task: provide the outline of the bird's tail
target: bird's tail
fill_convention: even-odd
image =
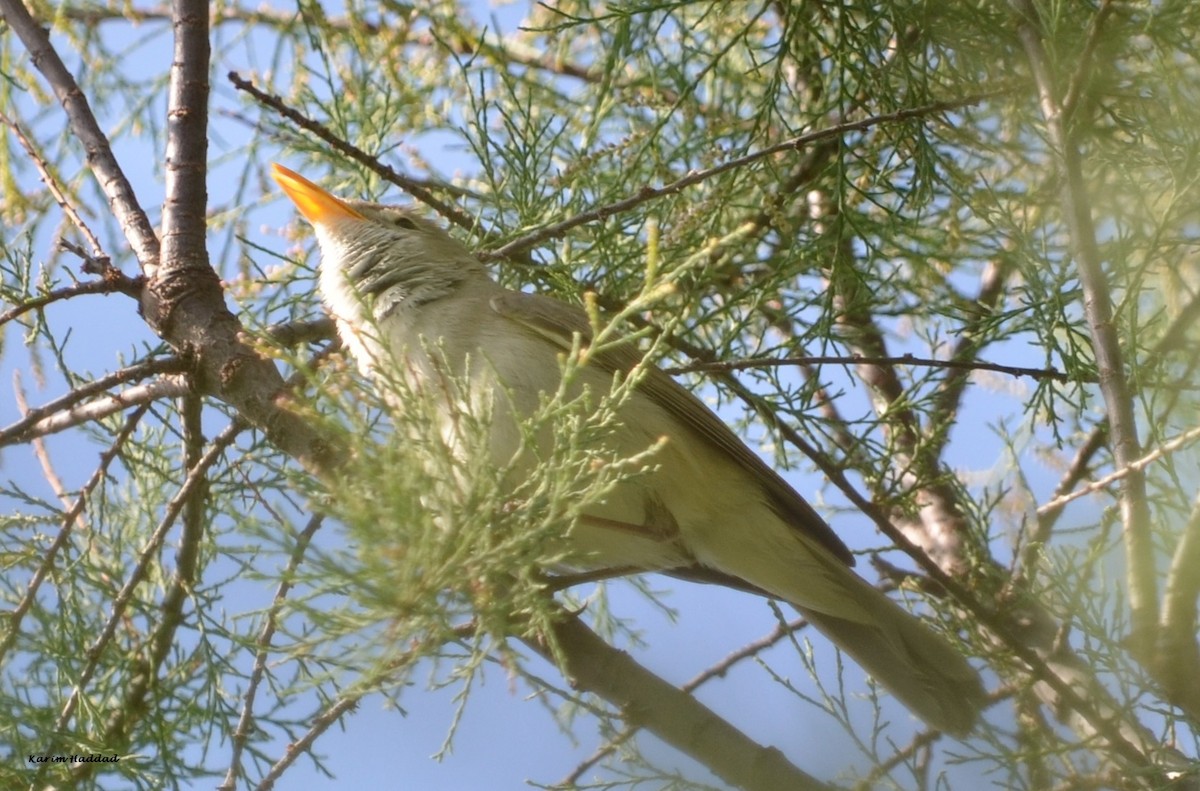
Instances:
[[[986,694],[978,675],[956,648],[882,593],[845,568],[844,582],[855,590],[845,592],[853,596],[866,618],[848,619],[800,607],[809,622],[849,655],[886,689],[929,724],[957,736],[964,736],[972,729],[984,704]]]

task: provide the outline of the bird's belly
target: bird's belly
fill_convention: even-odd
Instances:
[[[503,346],[492,344],[485,322],[478,334],[461,338],[442,336],[439,351],[468,391],[445,403],[441,425],[442,439],[464,453],[472,453],[462,434],[463,412],[486,424],[487,451],[497,469],[504,471],[506,487],[518,498],[521,487],[546,471],[538,466],[562,464],[574,454],[590,454],[580,477],[598,473],[600,465],[617,463],[646,454],[640,470],[629,471],[601,500],[588,504],[570,535],[572,553],[581,567],[625,566],[660,570],[704,561],[704,547],[729,540],[731,526],[778,521],[764,501],[760,486],[740,485],[745,474],[719,453],[712,453],[691,430],[678,424],[662,407],[640,392],[627,393],[610,428],[588,437],[585,417],[594,414],[614,385],[611,371],[585,366],[577,371],[559,401],[575,405],[552,415],[542,407],[560,389],[562,365],[560,350],[540,337],[505,334]],[[544,423],[534,416],[545,413]]]
[[[586,463],[579,465],[580,487],[587,486],[586,477],[613,473],[605,465],[622,465],[621,480],[601,500],[588,504],[569,534],[571,556],[580,567],[631,567],[658,569],[687,565],[694,562],[679,542],[673,518],[656,494],[659,454],[651,451],[661,439],[661,421],[642,419],[646,399],[635,393],[627,394],[609,427],[596,428],[594,417],[613,388],[612,374],[601,369],[584,367],[576,371],[554,407],[545,406],[560,389],[562,362],[554,347],[539,338],[513,343],[511,338],[501,358],[484,359],[478,350],[470,357],[471,407],[475,415],[487,414],[490,422],[487,439],[492,460],[499,469],[506,470],[506,483],[514,492],[546,472],[546,465],[569,465],[586,455]],[[645,456],[638,464],[627,465],[627,459]]]

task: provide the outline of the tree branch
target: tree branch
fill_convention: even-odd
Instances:
[[[42,406],[27,411],[20,420],[0,430],[0,447],[25,441],[34,434],[51,432],[31,430],[45,419],[71,407],[80,402],[120,384],[131,382],[161,373],[181,373],[185,367],[182,361],[175,357],[159,357],[149,359],[95,379]]]
[[[104,279],[76,283],[41,294],[18,304],[0,314],[0,327],[9,322],[29,312],[43,308],[54,303],[89,294],[110,294],[115,292],[130,293],[124,285],[119,285]]]
[[[752,658],[808,625],[807,619],[799,618],[788,622],[780,621],[769,634],[743,646],[680,686],[680,691],[690,694],[714,678],[723,677],[738,663],[748,658]],[[636,734],[640,728],[629,722],[621,731],[610,738],[591,755],[582,761],[562,780],[555,787],[571,788],[575,786],[586,771],[614,752],[618,747]]]
[[[0,433],[5,436],[5,444],[28,441],[33,438],[56,433],[83,423],[100,420],[134,406],[146,405],[159,399],[186,395],[189,390],[188,382],[181,377],[168,377],[135,386],[118,393],[106,395],[83,405],[70,407],[30,422],[29,417],[39,410],[35,410],[13,426],[21,426],[20,432],[14,437],[8,434],[9,428]]]
[[[1128,479],[1131,475],[1140,475],[1153,462],[1200,438],[1200,426],[1185,432],[1160,445],[1152,451],[1130,462],[1125,466],[1078,489],[1050,500],[1037,509],[1039,517],[1054,514],[1065,505],[1088,494],[1101,490],[1116,482]]]
[[[1116,327],[1110,291],[1097,241],[1078,145],[1067,128],[1064,109],[1059,101],[1042,41],[1037,14],[1030,0],[1009,0],[1017,15],[1017,32],[1030,63],[1038,89],[1040,106],[1047,134],[1062,174],[1061,204],[1084,293],[1084,307],[1099,375],[1099,385],[1106,407],[1115,466],[1131,470],[1123,479],[1120,499],[1126,556],[1132,624],[1131,641],[1134,653],[1144,660],[1153,661],[1154,634],[1158,620],[1157,579],[1144,476],[1132,466],[1141,453],[1130,388]]]
[[[60,241],[60,246],[82,256],[84,260],[83,272],[98,275],[112,286],[112,290],[135,296],[140,288],[140,282],[125,275],[112,266],[110,258],[104,253],[98,239],[60,188],[45,158],[16,122],[0,111],[0,121],[9,127],[34,164],[43,182],[61,209],[90,244],[91,254],[86,254],[78,247],[64,240]],[[0,324],[6,322],[8,318],[0,318]]]
[[[335,134],[327,128],[286,104],[282,99],[261,90],[232,70],[227,76],[236,88],[250,94],[258,102],[275,110],[281,115],[328,144],[348,158],[361,164],[387,181],[398,186],[423,203],[431,207],[441,215],[459,227],[470,230],[477,226],[475,220],[452,205],[438,198],[430,191],[428,183],[411,178],[399,173],[373,156]],[[436,185],[442,189],[460,196],[466,192],[450,185]]]
[[[87,160],[124,231],[126,238],[144,271],[156,264],[159,253],[159,244],[152,227],[112,151],[107,137],[100,128],[83,93],[51,44],[46,29],[37,23],[20,0],[0,0],[0,14],[21,40],[29,53],[31,62],[43,75],[58,98],[68,118],[72,131],[84,146]]]
[[[777,791],[781,789],[827,789],[831,787],[791,765],[778,750],[757,744],[694,698],[645,669],[628,655],[601,639],[577,617],[567,616],[553,623],[550,643],[527,637],[523,642],[550,662],[558,664],[561,656],[563,672],[574,686],[597,694],[620,708],[622,718],[631,725],[647,729],[664,741],[697,760],[731,785],[751,791]]]
[[[1168,699],[1185,710],[1193,719],[1200,719],[1200,690],[1195,681],[1200,675],[1200,646],[1197,642],[1197,600],[1200,595],[1200,498],[1196,499],[1190,518],[1176,549],[1165,586],[1163,613],[1157,652],[1162,657],[1157,677],[1167,691]]]
[[[1005,365],[970,359],[946,359],[924,358],[909,354],[894,356],[870,357],[859,354],[845,355],[809,355],[792,357],[719,361],[704,361],[662,369],[670,375],[699,372],[724,372],[785,366],[800,366],[824,364],[841,365],[894,365],[941,368],[968,372],[978,370],[993,371],[1017,377],[1029,377],[1035,379],[1050,379],[1064,383],[1073,379],[1067,374],[1052,368],[1035,368]]]
[[[208,109],[209,87],[208,77],[211,51],[209,40],[209,3],[194,0],[173,0],[171,6],[174,31],[174,58],[170,73],[168,98],[165,191],[162,219],[162,250],[161,271],[147,268],[146,275],[152,282],[159,278],[167,279],[192,272],[198,275],[211,273],[207,252],[206,238]]]

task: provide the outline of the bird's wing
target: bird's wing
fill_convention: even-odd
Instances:
[[[785,521],[822,545],[847,564],[854,565],[854,558],[840,538],[808,503],[770,467],[743,443],[739,437],[698,398],[657,368],[650,367],[637,388],[678,421],[691,429],[751,475],[768,495],[775,509]],[[491,306],[499,315],[518,323],[567,351],[571,350],[573,334],[578,333],[586,343],[593,335],[586,315],[580,310],[548,297],[506,290],[490,300]],[[642,355],[632,344],[618,344],[597,355],[593,362],[606,369],[627,372],[641,363]]]

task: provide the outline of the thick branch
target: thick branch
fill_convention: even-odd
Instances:
[[[1177,547],[1166,585],[1162,621],[1157,653],[1162,657],[1158,670],[1157,677],[1167,690],[1169,699],[1186,710],[1191,717],[1200,719],[1200,691],[1195,682],[1200,675],[1200,646],[1197,642],[1197,599],[1200,595],[1200,497],[1193,507],[1192,514]]]
[[[206,242],[205,212],[207,201],[206,180],[209,88],[208,71],[211,52],[209,41],[209,4],[195,0],[175,0],[172,4],[174,32],[174,59],[170,73],[165,178],[165,195],[162,224],[162,271],[146,270],[147,277],[172,277],[179,270],[209,270]]]
[[[566,617],[554,623],[552,639],[559,652],[540,640],[526,639],[525,643],[555,665],[561,655],[565,665],[563,671],[573,685],[599,695],[620,708],[622,717],[629,724],[645,728],[684,753],[693,757],[731,785],[753,791],[776,791],[780,789],[828,789],[827,785],[791,765],[778,750],[758,745],[694,698],[645,669],[624,652],[606,643],[576,617]]]
[[[1131,395],[1113,312],[1112,298],[1097,241],[1078,145],[1068,129],[1042,43],[1037,14],[1030,0],[1010,0],[1018,16],[1018,34],[1028,58],[1038,87],[1039,101],[1047,134],[1062,173],[1061,203],[1084,295],[1084,307],[1099,375],[1099,384],[1107,411],[1114,462],[1118,468],[1132,468],[1123,480],[1120,501],[1128,572],[1132,630],[1131,641],[1134,652],[1144,658],[1151,657],[1158,616],[1156,573],[1144,474],[1131,467],[1141,453]]]
[[[20,0],[0,0],[0,14],[22,41],[29,53],[31,61],[51,86],[65,111],[72,131],[84,145],[87,161],[110,202],[110,206],[125,232],[126,238],[143,269],[152,268],[158,260],[159,244],[152,227],[112,151],[106,136],[99,126],[83,93],[49,41],[48,33],[32,16]]]

